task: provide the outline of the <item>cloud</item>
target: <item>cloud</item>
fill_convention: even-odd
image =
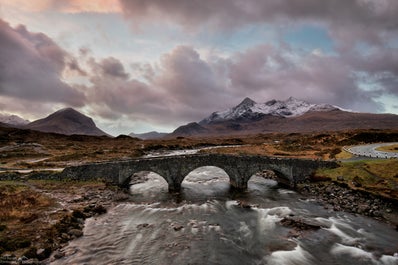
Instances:
[[[20,26],[13,28],[5,22],[0,19],[0,95],[34,101],[64,103],[73,106],[82,106],[84,103],[84,95],[80,92],[66,83],[62,81],[62,74],[64,70],[77,71],[82,71],[73,57],[61,48],[45,34],[29,32],[24,26]]]
[[[89,72],[94,74],[90,77],[90,85],[80,87],[86,92],[88,104],[93,112],[105,119],[114,119],[117,112],[119,117],[127,116],[136,121],[145,121],[149,123],[178,126],[182,123],[200,119],[216,106],[228,107],[234,94],[226,92],[226,74],[222,75],[216,63],[210,63],[203,59],[196,50],[189,46],[178,46],[162,56],[156,67],[146,63],[137,63],[132,65],[133,72],[138,75],[136,79],[129,75],[125,75],[126,71],[122,63],[117,59],[111,57],[97,61],[93,58],[88,59],[92,68]]]
[[[2,4],[13,8],[22,10],[26,12],[30,12],[55,11],[67,13],[80,13],[84,12],[107,13],[112,13],[121,12],[120,4],[119,4],[118,0],[70,0],[66,1],[52,0],[37,0],[33,1],[17,0],[2,0]]]
[[[198,111],[203,113],[203,110],[208,109],[215,105],[220,105],[220,103],[230,100],[231,94],[226,92],[225,77],[216,72],[216,67],[211,63],[201,58],[198,52],[192,47],[188,46],[178,46],[169,53],[163,55],[160,65],[160,73],[155,77],[154,84],[167,94],[167,100],[175,116],[186,120],[198,117]]]
[[[168,1],[160,0],[147,1],[135,0],[120,0],[125,16],[137,23],[168,20],[176,23],[189,31],[203,27],[214,30],[234,29],[250,25],[266,23],[279,25],[283,24],[294,25],[301,23],[311,23],[325,26],[337,42],[338,47],[343,50],[353,48],[358,41],[363,41],[370,44],[382,44],[386,34],[393,35],[397,34],[398,24],[396,17],[398,10],[398,2],[394,0],[357,0],[341,1],[327,0],[323,1],[315,0],[271,0],[267,1],[259,0],[234,0],[230,1],[216,0],[187,1],[183,0],[172,0]]]
[[[92,58],[90,63],[94,71],[99,71],[105,76],[107,76],[111,78],[116,78],[127,79],[129,78],[129,74],[127,74],[122,63],[117,59],[113,57],[109,57],[102,60],[98,63],[93,59]]]
[[[95,12],[93,13],[117,13],[121,12],[120,3],[116,0],[74,0],[62,1],[52,0],[52,8],[57,9],[63,12],[70,13]]]
[[[123,115],[129,115],[134,119],[146,119],[161,120],[160,113],[167,113],[167,106],[162,104],[163,97],[155,87],[136,79],[132,78],[127,74],[123,65],[118,59],[111,57],[103,59],[98,62],[93,57],[88,58],[91,76],[89,78],[90,84],[81,86],[80,89],[86,93],[87,99],[87,105],[91,108],[92,112],[106,119],[114,119]]]
[[[363,55],[357,53],[345,54],[344,57],[346,63],[351,65],[356,70],[357,74],[363,83],[376,88],[382,92],[398,96],[398,49],[387,47],[383,49],[374,49]]]
[[[291,48],[278,48],[268,45],[260,45],[247,50],[234,56],[230,65],[230,74],[231,86],[235,89],[242,91],[242,97],[246,93],[255,98],[277,98],[281,99],[292,96],[313,102],[322,103],[329,103],[341,106],[347,108],[352,108],[363,111],[377,111],[382,109],[382,106],[375,102],[375,91],[364,91],[359,87],[357,78],[352,73],[356,70],[340,56],[331,56],[312,54],[302,54],[301,56],[296,52],[293,57]]]
[[[133,19],[152,19],[157,17],[163,19],[167,18],[183,25],[187,24],[189,26],[202,25],[208,22],[220,25],[224,27],[236,27],[246,24],[281,21],[285,20],[294,21],[298,20],[313,21],[327,21],[331,23],[342,24],[355,24],[359,25],[380,27],[388,29],[394,29],[398,24],[395,17],[398,6],[397,2],[393,0],[359,0],[339,1],[327,0],[323,1],[313,0],[271,0],[267,1],[257,0],[252,0],[248,1],[242,0],[225,1],[221,0],[208,0],[196,1],[172,0],[168,1],[158,0],[149,1],[131,0],[119,0],[126,15]]]

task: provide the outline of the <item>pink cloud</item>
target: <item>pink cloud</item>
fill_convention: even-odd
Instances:
[[[41,33],[34,33],[30,32],[23,26],[19,26],[15,28],[10,27],[6,22],[0,20],[0,95],[43,102],[59,102],[66,103],[72,106],[82,106],[84,103],[84,95],[73,87],[62,81],[62,72],[71,66],[76,69],[80,69],[77,63],[71,64],[73,57],[61,48],[47,36]]]
[[[3,0],[2,4],[12,8],[28,12],[56,11],[64,13],[80,13],[84,12],[105,13],[121,13],[121,7],[118,0],[70,0],[66,1],[52,0],[37,0],[33,1],[17,0]]]

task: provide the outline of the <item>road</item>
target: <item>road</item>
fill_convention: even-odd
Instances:
[[[379,143],[375,144],[361,145],[349,147],[344,148],[344,150],[354,155],[359,156],[377,158],[398,158],[398,153],[396,152],[390,152],[378,151],[376,150],[378,147],[398,144],[398,142],[394,142],[392,143]]]

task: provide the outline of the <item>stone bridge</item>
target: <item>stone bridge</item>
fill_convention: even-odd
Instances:
[[[128,187],[132,176],[136,173],[144,171],[148,171],[156,173],[163,177],[167,182],[169,187],[169,191],[179,191],[183,180],[189,173],[197,168],[205,166],[214,166],[223,169],[229,177],[231,186],[240,189],[246,189],[249,179],[256,173],[266,170],[271,170],[276,174],[278,183],[290,187],[294,188],[298,182],[302,182],[312,174],[319,168],[333,168],[338,166],[337,162],[301,159],[282,158],[259,156],[252,156],[213,154],[201,154],[197,155],[169,156],[150,158],[143,158],[128,160],[86,164],[82,165],[67,167],[61,173],[61,177],[76,180],[91,180],[95,179],[123,187]]]

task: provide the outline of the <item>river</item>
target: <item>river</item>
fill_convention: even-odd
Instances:
[[[230,190],[229,179],[225,172],[215,167],[202,167],[190,173],[184,180],[181,194],[170,194],[167,189],[167,183],[159,176],[153,173],[148,173],[146,182],[132,185],[130,189],[132,196],[131,202],[121,203],[109,210],[107,214],[86,220],[83,237],[70,242],[63,250],[66,255],[51,264],[240,264],[270,264],[297,265],[320,264],[324,265],[347,264],[398,264],[398,232],[386,224],[364,217],[341,212],[332,212],[290,190],[280,188],[274,181],[252,176],[246,192],[238,192]],[[305,219],[321,225],[321,229],[311,229],[298,232],[290,227],[283,226],[280,222],[283,218],[292,216]]]

